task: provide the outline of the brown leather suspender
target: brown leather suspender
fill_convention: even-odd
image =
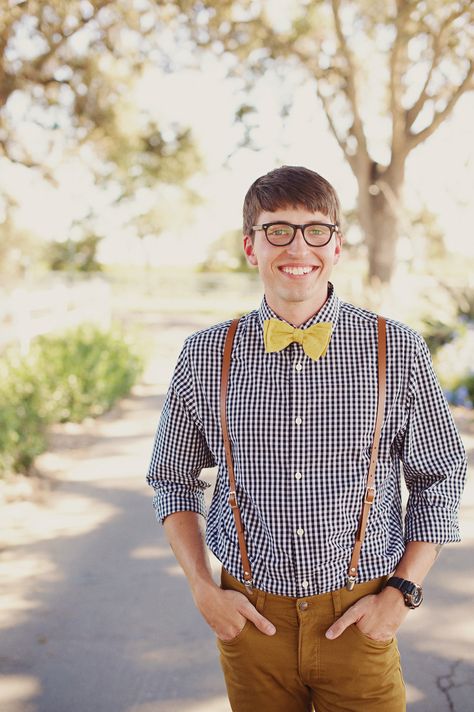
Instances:
[[[227,394],[229,378],[232,347],[236,330],[238,325],[239,319],[234,319],[229,328],[225,341],[221,379],[220,402],[221,423],[230,482],[229,503],[232,509],[236,528],[244,571],[244,584],[248,592],[252,594],[252,576],[249,562],[236,492],[236,486],[230,440],[228,432],[226,409]]]
[[[386,320],[378,315],[378,392],[377,411],[375,429],[365,494],[358,530],[347,575],[346,586],[347,590],[353,589],[357,576],[357,570],[360,553],[364,537],[370,508],[373,503],[375,495],[375,473],[384,411],[386,390]]]
[[[351,591],[357,578],[357,569],[370,509],[375,497],[375,473],[385,404],[386,386],[386,321],[384,317],[378,316],[378,395],[376,421],[369,468],[364,499],[355,542],[347,575],[346,588]],[[230,482],[229,503],[232,509],[237,532],[244,573],[244,585],[250,594],[253,589],[253,582],[250,564],[248,557],[236,491],[236,486],[232,454],[227,423],[226,407],[232,348],[235,334],[240,319],[234,319],[229,328],[225,342],[222,369],[220,396],[220,407],[221,423]]]

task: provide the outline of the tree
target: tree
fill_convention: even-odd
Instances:
[[[152,2],[130,2],[123,0],[11,0],[0,5],[0,165],[4,160],[38,171],[54,184],[58,165],[65,158],[77,158],[93,173],[96,184],[109,190],[117,201],[133,201],[138,190],[154,188],[160,182],[182,185],[200,167],[201,161],[189,128],[174,124],[161,127],[152,112],[143,110],[134,100],[134,90],[150,63],[167,70],[168,57],[160,48],[160,39],[164,26],[158,15],[158,6]]]
[[[56,271],[81,272],[100,272],[103,268],[97,258],[97,250],[101,237],[93,234],[90,234],[79,240],[75,240],[69,239],[63,242],[54,242],[49,244],[45,252],[45,257],[51,270]]]
[[[325,111],[330,129],[355,176],[358,186],[358,218],[365,235],[369,258],[368,279],[372,284],[389,282],[393,271],[399,228],[399,215],[403,208],[402,193],[407,157],[422,142],[429,138],[448,117],[463,94],[473,88],[472,44],[474,5],[470,0],[394,0],[390,2],[366,0],[323,0],[276,4],[265,0],[176,0],[174,20],[178,25],[187,26],[196,44],[229,59],[230,73],[241,76],[250,84],[270,69],[284,72],[302,70],[314,83],[315,91]],[[375,146],[369,126],[374,103],[378,101],[378,112],[386,128],[385,147]],[[244,106],[242,117],[252,116],[251,107]]]
[[[254,271],[248,264],[242,246],[242,233],[240,229],[226,231],[215,240],[211,245],[208,251],[208,255],[199,266],[199,271],[204,273],[213,272],[234,272],[247,273],[253,275]]]
[[[0,274],[2,274],[2,288],[14,283],[19,278],[23,277],[33,261],[41,256],[41,252],[33,236],[29,231],[24,228],[19,228],[14,222],[12,216],[13,208],[11,204],[7,203],[4,208],[4,214],[0,219]]]

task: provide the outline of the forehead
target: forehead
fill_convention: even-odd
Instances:
[[[318,212],[313,212],[304,207],[293,207],[282,207],[274,211],[261,211],[258,218],[257,223],[258,224],[273,222],[280,220],[300,224],[307,223],[313,221],[332,222],[327,214],[317,211]]]

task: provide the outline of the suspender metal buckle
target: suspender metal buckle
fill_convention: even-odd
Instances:
[[[374,500],[375,494],[375,486],[370,486],[366,488],[365,503],[370,504],[372,504]]]
[[[236,495],[236,491],[232,489],[229,493],[229,497],[228,502],[232,509],[233,508],[238,508],[238,505]]]
[[[253,592],[253,580],[252,578],[248,580],[244,580],[244,582],[243,582],[248,594],[252,594]]]
[[[356,576],[352,576],[348,575],[347,577],[346,584],[346,590],[351,591],[353,590],[355,583],[356,580]]]

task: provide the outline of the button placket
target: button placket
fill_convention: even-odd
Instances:
[[[305,388],[303,363],[305,356],[301,345],[294,344],[294,354],[292,379],[294,408],[293,413],[294,420],[293,435],[293,441],[295,448],[293,455],[294,468],[292,473],[297,486],[296,495],[296,505],[294,515],[294,533],[297,555],[296,579],[299,583],[298,588],[300,593],[308,588],[309,583],[304,577],[305,572],[301,570],[305,556],[305,534],[304,523],[301,519],[305,512],[304,501],[304,489],[300,483],[302,476],[301,470],[303,453],[302,448],[304,440],[304,400]]]

